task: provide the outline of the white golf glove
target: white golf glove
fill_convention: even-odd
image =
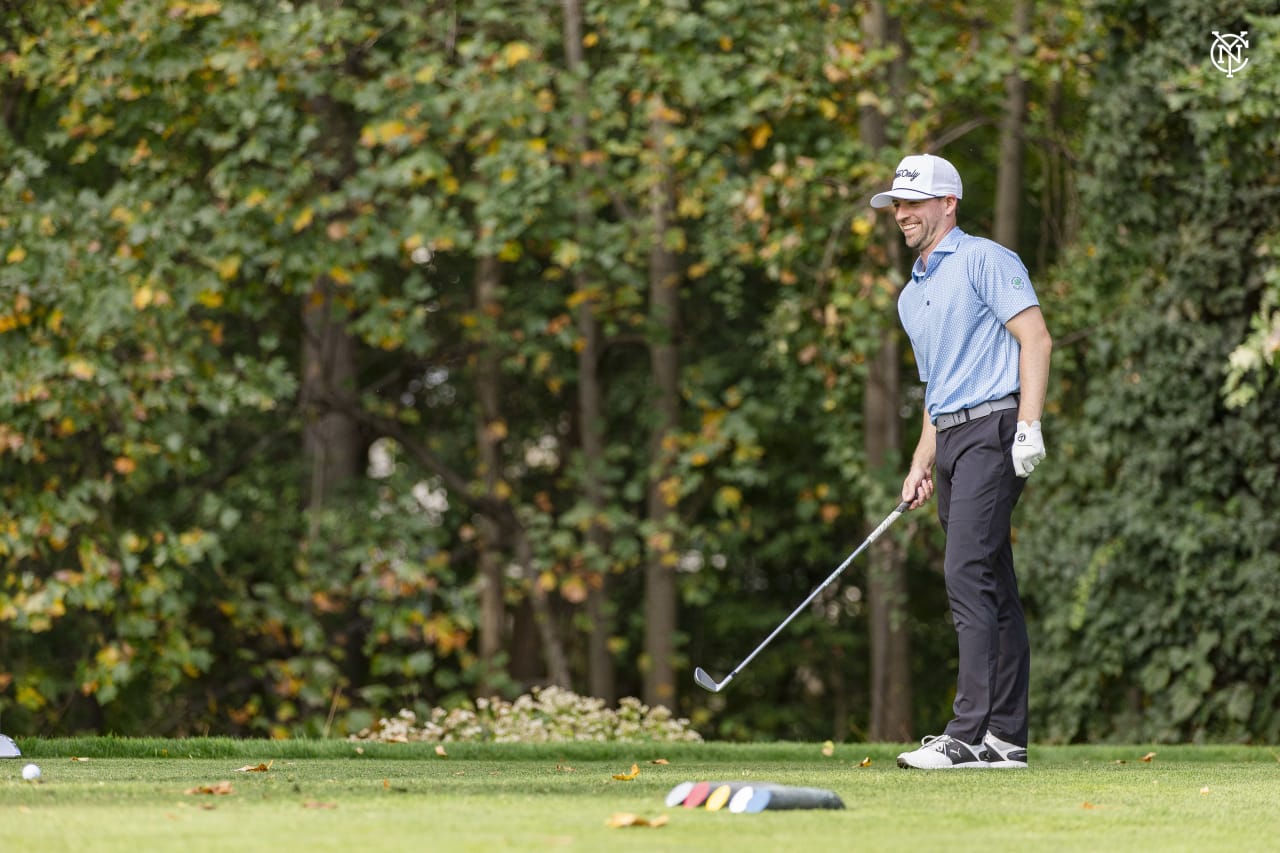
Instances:
[[[1012,464],[1018,477],[1027,478],[1046,455],[1041,429],[1041,422],[1037,420],[1032,422],[1019,421],[1011,451]]]

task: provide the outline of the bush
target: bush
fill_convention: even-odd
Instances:
[[[582,696],[557,687],[537,688],[509,703],[501,699],[480,699],[456,709],[433,708],[428,720],[419,725],[415,712],[406,709],[350,736],[349,740],[403,743],[415,741],[438,742],[443,741],[505,743],[521,742],[628,741],[701,742],[701,736],[689,727],[688,719],[673,717],[666,707],[651,708],[632,697],[622,699],[616,711],[605,707],[603,700]]]

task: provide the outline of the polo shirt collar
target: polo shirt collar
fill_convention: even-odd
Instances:
[[[952,253],[957,250],[962,239],[967,236],[957,225],[951,229],[943,238],[938,245],[930,254],[929,267],[936,267],[936,263],[940,261],[940,256]],[[918,256],[913,266],[913,277],[918,278],[924,276],[927,271],[922,265]]]

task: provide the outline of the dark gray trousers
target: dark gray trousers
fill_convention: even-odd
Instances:
[[[1012,513],[1026,482],[1013,471],[1010,453],[1017,421],[1017,410],[1010,408],[938,433],[936,454],[938,513],[946,538],[944,569],[946,586],[958,642],[959,662],[953,718],[945,732],[967,744],[979,744],[987,730],[1004,740],[1025,747],[1028,738],[1029,642],[1015,574],[1010,536]]]

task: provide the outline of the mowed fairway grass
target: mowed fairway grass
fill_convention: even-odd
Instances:
[[[343,741],[97,739],[19,740],[25,756],[0,762],[0,851],[355,851],[646,850],[747,851],[942,850],[951,851],[1248,850],[1280,848],[1280,749],[1265,747],[1126,746],[1034,747],[1029,771],[904,772],[894,765],[898,745],[838,745],[828,757],[820,744],[445,744],[441,756],[431,744],[359,744]],[[847,806],[841,811],[768,811],[753,815],[664,806],[667,791],[684,780],[753,780],[834,790]],[[663,827],[609,828],[610,817],[625,813],[668,820]],[[23,781],[20,770],[28,761],[40,765],[44,776],[37,785]],[[231,793],[189,793],[219,787],[226,781]],[[240,767],[265,765],[266,772],[239,772]]]

